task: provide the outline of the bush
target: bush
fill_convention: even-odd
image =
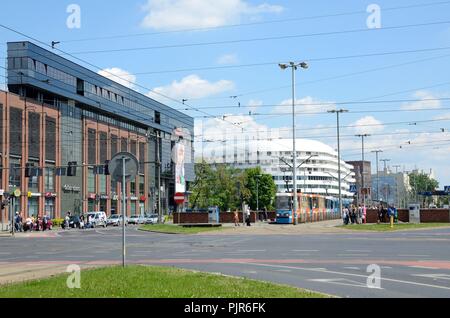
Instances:
[[[60,226],[64,223],[64,219],[52,219],[53,228],[60,227],[62,227]]]

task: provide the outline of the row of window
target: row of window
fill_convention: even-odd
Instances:
[[[94,95],[111,101],[120,105],[126,106],[129,109],[133,111],[138,113],[147,115],[153,122],[155,118],[155,112],[147,107],[145,107],[135,101],[129,99],[125,97],[98,86],[85,81],[84,82],[84,93],[87,98],[90,95]]]
[[[71,86],[76,87],[76,77],[36,60],[28,57],[8,57],[8,68],[17,70],[18,69],[24,69],[31,70],[59,81]]]

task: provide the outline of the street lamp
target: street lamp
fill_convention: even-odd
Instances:
[[[299,66],[300,67],[307,70],[308,64],[304,62],[297,63],[289,62],[289,64],[285,64],[279,63],[279,67],[283,70],[290,68],[292,69],[292,111],[293,145],[293,210],[292,214],[293,218],[293,224],[297,226],[297,210],[298,206],[297,195],[297,186],[296,165],[297,167],[296,160],[297,155],[296,150],[296,134],[295,111],[295,72]]]
[[[363,197],[363,205],[364,207],[366,203],[365,200],[366,195],[364,194],[365,188],[364,165],[364,158],[365,154],[364,147],[364,139],[367,137],[372,136],[369,134],[359,134],[354,136],[359,137],[362,139],[362,154],[361,173],[361,179],[362,187],[361,185],[362,190],[361,193]]]
[[[378,161],[378,157],[379,153],[381,153],[384,151],[380,150],[376,150],[371,152],[376,154],[376,162],[377,178],[377,199],[378,203],[380,203],[379,196],[379,172]]]
[[[339,201],[339,208],[340,214],[342,217],[343,206],[342,201],[342,197],[341,176],[341,165],[340,144],[340,127],[339,116],[341,113],[345,113],[349,111],[344,109],[340,109],[338,110],[331,110],[327,112],[332,113],[336,113],[337,117],[337,135],[338,155],[338,173]]]

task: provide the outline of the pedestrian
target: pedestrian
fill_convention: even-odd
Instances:
[[[382,222],[385,223],[386,221],[386,216],[387,212],[386,208],[382,205],[382,209],[381,213],[382,217]]]
[[[355,224],[356,214],[356,207],[353,205],[352,204],[350,211],[350,219],[352,224]]]
[[[345,207],[343,210],[343,221],[344,225],[348,225],[349,223],[349,211],[348,207]]]
[[[377,209],[377,222],[379,225],[382,221],[382,207],[380,204]]]
[[[64,225],[64,229],[69,229],[70,216],[70,212],[71,211],[67,212],[66,217],[65,215]]]
[[[240,226],[239,219],[239,214],[237,209],[235,209],[234,214],[234,220],[235,226]]]
[[[245,211],[246,220],[246,224],[247,226],[251,226],[250,215],[250,209],[247,205]]]
[[[265,206],[263,210],[264,212],[264,221],[267,221],[268,217],[267,209]]]
[[[16,232],[21,232],[23,231],[22,218],[19,212],[17,210],[15,218],[15,228]]]

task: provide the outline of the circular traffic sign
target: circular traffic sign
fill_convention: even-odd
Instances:
[[[120,152],[113,156],[108,165],[109,170],[112,180],[118,182],[122,182],[123,178],[123,173],[125,174],[125,183],[135,178],[137,174],[139,169],[139,165],[138,161],[134,155],[130,153],[126,152]],[[125,171],[123,172],[123,164],[125,160]]]
[[[175,203],[179,205],[184,203],[185,202],[185,198],[184,193],[176,193],[174,197],[174,199]]]
[[[16,197],[20,197],[21,195],[21,191],[18,189],[17,188],[14,192],[14,196]]]

